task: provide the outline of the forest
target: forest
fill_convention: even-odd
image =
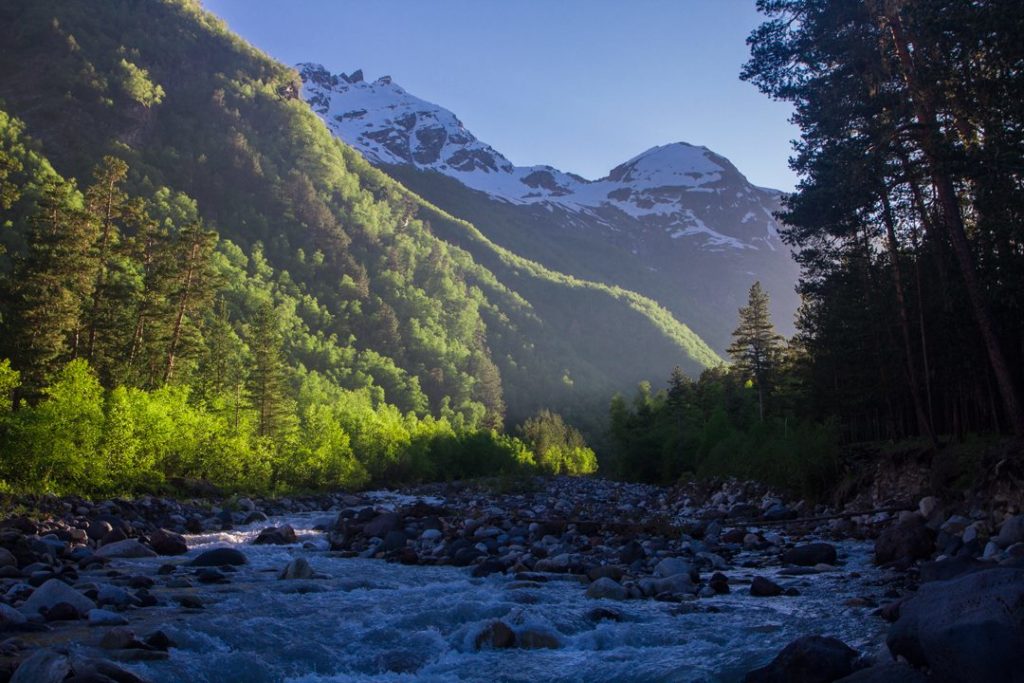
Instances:
[[[792,104],[802,133],[791,162],[801,179],[780,217],[802,270],[797,335],[785,341],[774,332],[765,292],[754,282],[729,349],[730,364],[660,305],[636,293],[554,272],[488,241],[474,226],[433,207],[372,167],[329,134],[296,95],[297,75],[244,43],[193,1],[142,3],[120,0],[95,11],[55,2],[13,2],[0,9],[3,38],[0,122],[0,390],[0,478],[7,487],[100,493],[158,488],[176,480],[201,479],[239,490],[286,491],[521,472],[591,473],[600,458],[604,475],[649,481],[723,475],[757,478],[814,496],[829,489],[850,446],[908,444],[927,453],[978,438],[986,444],[1024,435],[1020,388],[1024,379],[1024,191],[1024,103],[1018,44],[1024,13],[1016,2],[829,3],[806,0],[760,0],[766,20],[749,38],[751,56],[741,76],[769,96]]]
[[[790,163],[802,180],[785,202],[785,237],[801,264],[799,330],[790,341],[775,336],[762,290],[755,283],[733,339],[730,370],[708,369],[694,382],[677,368],[666,391],[654,393],[644,384],[631,403],[620,397],[612,405],[612,435],[618,446],[620,475],[669,482],[684,474],[741,474],[810,492],[827,490],[837,480],[840,450],[867,444],[879,458],[901,445],[931,455],[976,442],[977,458],[950,471],[970,484],[986,454],[1001,457],[1020,450],[1024,416],[1020,393],[1024,375],[1024,76],[1019,38],[1024,27],[1024,8],[1016,1],[960,2],[835,3],[804,0],[762,0],[757,4],[767,19],[749,38],[751,56],[741,75],[767,95],[792,104],[802,133]]]

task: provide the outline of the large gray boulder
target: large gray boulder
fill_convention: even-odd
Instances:
[[[602,599],[625,600],[628,596],[628,592],[626,588],[614,580],[608,577],[600,577],[589,586],[586,592],[587,597],[597,599]]]
[[[1008,683],[1024,683],[1024,569],[998,567],[970,573],[945,581],[935,581],[921,585],[917,594],[901,605],[899,618],[890,629],[887,644],[894,657],[901,656],[915,666],[941,673],[941,680],[953,683],[979,681],[1002,681]]]
[[[59,603],[66,603],[72,606],[80,615],[84,615],[96,607],[95,603],[84,595],[59,579],[50,579],[37,588],[20,608],[21,612],[29,616],[37,615],[52,608]]]
[[[767,665],[761,668],[748,672],[743,679],[744,683],[830,683],[853,673],[858,653],[841,641],[835,638],[813,635],[799,638],[789,644]]]
[[[929,558],[934,550],[935,532],[924,525],[923,521],[919,519],[902,523],[884,530],[875,541],[875,562],[880,565],[891,564],[909,565],[916,560]]]
[[[1004,521],[995,540],[1000,547],[1005,548],[1016,543],[1024,541],[1024,515],[1019,515],[1009,518]]]
[[[128,539],[104,545],[97,549],[94,554],[97,557],[108,558],[143,558],[156,557],[157,553],[135,539]]]

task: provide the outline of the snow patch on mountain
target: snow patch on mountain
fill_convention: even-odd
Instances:
[[[362,153],[372,164],[401,165],[442,173],[499,201],[524,205],[537,205],[583,215],[614,230],[655,228],[675,240],[688,238],[709,251],[775,248],[779,227],[770,211],[778,205],[779,192],[752,186],[728,160],[705,148],[681,142],[653,147],[611,170],[606,177],[593,181],[544,165],[518,167],[490,146],[477,139],[451,111],[411,95],[387,76],[368,83],[360,70],[351,74],[331,74],[319,64],[300,64],[304,98],[335,135]]]

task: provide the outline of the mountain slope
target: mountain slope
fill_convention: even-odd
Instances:
[[[546,166],[517,167],[495,149],[475,138],[452,112],[409,94],[387,76],[369,83],[360,73],[332,75],[316,64],[302,64],[303,96],[337,136],[355,147],[370,161],[453,214],[468,219],[498,243],[557,270],[633,289],[659,300],[720,349],[727,345],[737,309],[754,279],[760,279],[773,296],[777,320],[784,332],[792,332],[797,267],[780,239],[773,213],[780,208],[780,192],[754,186],[726,159],[705,148],[678,142],[653,148],[614,168],[606,177],[593,181]]]
[[[299,75],[246,45],[194,2],[117,0],[97,6],[21,0],[0,6],[0,95],[9,110],[24,120],[58,170],[67,177],[87,178],[95,160],[108,153],[128,160],[132,190],[145,195],[165,186],[193,197],[205,222],[250,254],[262,242],[261,253],[300,300],[305,295],[317,304],[297,311],[312,335],[361,352],[374,351],[417,380],[435,412],[447,407],[470,417],[495,408],[502,396],[514,421],[544,406],[561,409],[598,402],[678,363],[692,373],[720,360],[709,347],[656,303],[629,291],[581,281],[543,267],[489,242],[470,224],[459,221],[420,199],[335,139],[298,98]],[[329,360],[292,350],[313,368]]]

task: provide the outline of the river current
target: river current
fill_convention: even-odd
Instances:
[[[851,598],[871,595],[873,581],[883,576],[870,565],[870,547],[860,542],[839,543],[841,569],[804,576],[780,576],[777,568],[756,571],[800,592],[796,597],[752,598],[746,583],[756,570],[742,568],[744,556],[735,557],[735,568],[726,572],[733,584],[731,594],[681,603],[597,600],[586,597],[585,586],[570,576],[554,576],[546,583],[522,582],[504,574],[472,579],[469,568],[399,565],[372,559],[338,557],[329,552],[327,538],[313,527],[333,521],[337,514],[324,512],[281,517],[232,531],[188,536],[189,558],[218,545],[242,549],[249,561],[226,584],[166,591],[164,597],[192,593],[207,603],[205,609],[184,611],[176,605],[148,610],[131,627],[139,634],[162,628],[175,643],[168,659],[127,665],[139,674],[158,683],[254,682],[321,683],[340,681],[581,681],[588,683],[643,681],[734,681],[773,658],[784,645],[804,634],[832,635],[862,651],[876,651],[883,637],[882,623],[866,608],[845,605]],[[519,630],[537,630],[556,637],[558,649],[476,649],[476,636],[496,618]],[[299,543],[289,546],[250,545],[260,528],[288,523],[298,531]],[[322,579],[277,580],[277,572],[296,556],[305,557]],[[165,559],[121,560],[118,569],[152,574]],[[592,612],[598,606],[618,613],[620,620],[593,621]]]

